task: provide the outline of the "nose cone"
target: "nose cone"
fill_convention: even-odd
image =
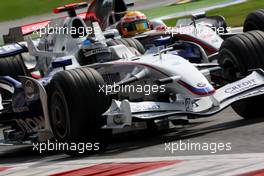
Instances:
[[[202,96],[206,96],[211,95],[215,92],[215,88],[211,85],[205,76],[191,63],[189,62],[184,59],[181,61],[181,65],[179,65],[179,67],[176,72],[181,76],[181,78],[178,82],[180,85],[187,89],[192,93],[196,95]]]
[[[187,89],[192,93],[196,95],[203,96],[207,96],[213,94],[215,91],[214,87],[210,84],[206,77],[191,63],[187,60],[178,56],[168,55],[163,58],[168,60],[165,61],[167,62],[163,62],[164,68],[168,69],[169,70],[171,75],[177,75],[181,76],[181,78],[178,82],[180,85]]]

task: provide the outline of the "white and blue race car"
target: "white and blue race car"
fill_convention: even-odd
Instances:
[[[8,125],[3,131],[5,143],[22,143],[55,139],[60,142],[92,142],[100,143],[101,148],[105,147],[110,134],[116,129],[136,129],[148,127],[149,123],[153,124],[163,121],[177,123],[179,119],[200,118],[211,116],[231,105],[238,114],[245,118],[254,118],[263,116],[262,104],[264,91],[264,42],[264,33],[260,31],[253,31],[231,37],[224,41],[218,53],[211,56],[203,55],[201,63],[193,63],[182,57],[169,52],[173,48],[168,47],[155,53],[143,54],[138,50],[142,48],[136,39],[124,39],[123,42],[134,43],[137,47],[127,46],[120,44],[110,46],[106,44],[113,39],[106,39],[110,32],[103,33],[97,23],[91,21],[91,26],[95,32],[91,34],[83,34],[56,33],[44,35],[38,40],[33,41],[29,38],[24,42],[4,46],[0,48],[0,123]],[[69,17],[52,21],[49,26],[79,29],[87,26],[83,19],[77,16],[74,10],[84,4],[76,4],[58,9],[69,12]]]

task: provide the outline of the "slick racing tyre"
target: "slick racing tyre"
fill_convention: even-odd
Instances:
[[[223,70],[223,74],[224,79],[228,82],[232,82],[242,78],[248,75],[250,69],[255,69],[260,68],[264,69],[264,32],[260,31],[251,31],[243,34],[236,35],[225,40],[222,45],[219,52],[219,63]],[[250,119],[264,117],[263,104],[264,100],[264,96],[260,96],[242,100],[233,104],[232,107],[239,115],[246,119]]]
[[[101,116],[110,106],[111,102],[109,97],[103,92],[99,91],[100,87],[104,85],[104,80],[98,72],[90,68],[85,67],[72,70],[58,72],[52,79],[48,88],[49,100],[49,109],[50,121],[54,136],[57,141],[69,144],[72,143],[88,143],[92,144],[92,151],[85,151],[85,153],[89,153],[101,150],[106,147],[111,131],[100,130],[101,126],[105,125]],[[81,154],[76,151],[66,150],[64,152],[71,155],[76,155]]]
[[[0,76],[9,76],[15,79],[17,79],[18,76],[27,76],[29,75],[27,71],[27,69],[23,61],[23,59],[21,55],[17,55],[15,56],[3,58],[0,58]],[[5,99],[9,99],[12,97],[12,93],[9,92],[5,90],[1,89],[0,89],[2,96]]]
[[[244,23],[244,32],[255,30],[259,30],[264,31],[264,9],[260,9],[256,11],[249,14],[246,19]]]
[[[21,55],[17,55],[15,56],[3,58],[0,58],[0,76],[9,76],[15,78],[18,76],[23,76],[27,75],[27,71],[26,67],[24,63]]]
[[[109,46],[113,46],[122,44],[128,47],[130,47],[134,48],[142,54],[146,53],[145,52],[145,49],[141,43],[136,39],[132,38],[124,38],[120,39],[116,39],[108,41],[107,40],[107,45]]]

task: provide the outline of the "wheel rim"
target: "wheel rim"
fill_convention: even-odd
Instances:
[[[62,139],[66,137],[68,133],[67,120],[68,113],[67,109],[67,105],[64,100],[61,94],[57,91],[55,91],[52,96],[51,111],[51,121],[53,129],[53,133],[55,133],[56,137],[60,139]]]

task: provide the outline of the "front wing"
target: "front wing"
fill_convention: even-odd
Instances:
[[[167,117],[175,116],[181,118],[182,116],[191,115],[198,118],[211,116],[221,111],[233,103],[243,99],[245,99],[264,94],[264,71],[260,69],[254,71],[248,76],[240,80],[226,85],[219,89],[212,95],[208,97],[202,97],[198,100],[194,100],[194,103],[189,103],[191,102],[190,98],[186,98],[178,101],[174,103],[154,102],[130,102],[126,100],[122,101],[122,102],[114,100],[111,107],[104,115],[108,116],[107,117],[108,127],[121,128],[125,126],[131,126],[133,119],[143,120],[156,119],[161,119]],[[120,125],[117,125],[117,122],[120,122]]]

